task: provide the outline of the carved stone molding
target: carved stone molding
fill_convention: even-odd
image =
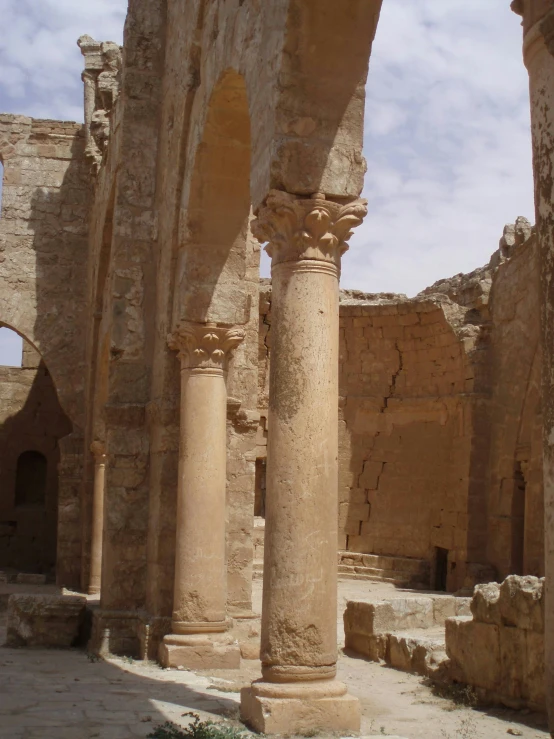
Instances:
[[[219,327],[213,323],[200,324],[184,322],[175,333],[168,337],[168,343],[171,349],[178,351],[182,369],[211,369],[227,371],[229,361],[235,349],[244,340],[245,332],[240,329]]]
[[[272,259],[273,265],[285,262],[307,260],[316,260],[330,262],[339,267],[342,254],[349,248],[347,242],[356,226],[360,225],[367,212],[367,200],[358,199],[345,204],[327,200],[324,194],[316,193],[310,198],[302,198],[282,191],[272,190],[251,225],[253,235],[262,243],[267,242],[266,251]]]

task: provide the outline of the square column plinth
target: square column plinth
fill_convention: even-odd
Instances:
[[[201,634],[181,635],[170,634],[165,636],[159,648],[159,660],[162,666],[175,668],[182,667],[192,670],[213,669],[238,669],[240,665],[240,648],[230,635],[226,634],[206,636]]]
[[[360,708],[358,699],[348,694],[344,684],[333,681],[322,685],[280,684],[254,682],[251,687],[241,689],[241,719],[255,730],[264,734],[301,734],[318,730],[329,732],[348,733],[360,731],[361,719]]]

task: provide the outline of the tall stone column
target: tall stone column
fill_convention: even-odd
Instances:
[[[102,554],[102,547],[104,512],[104,491],[105,485],[106,455],[104,443],[95,440],[91,445],[91,451],[94,456],[94,480],[92,510],[91,543],[90,571],[88,594],[100,594],[101,582]]]
[[[541,272],[542,391],[545,548],[545,572],[546,576],[545,615],[546,704],[549,711],[550,731],[554,738],[554,0],[513,0],[511,8],[523,17],[523,56],[529,75],[536,223],[540,254]]]
[[[178,350],[181,363],[180,453],[177,508],[174,607],[172,615],[172,633],[163,638],[159,655],[162,665],[172,667],[183,666],[190,669],[215,668],[234,668],[240,666],[240,650],[227,632],[229,623],[226,617],[227,581],[225,528],[226,514],[226,425],[227,403],[226,378],[228,363],[233,351],[244,338],[244,332],[237,329],[220,328],[213,324],[189,324],[183,324],[170,341],[170,346]]]
[[[253,232],[260,241],[269,242],[267,250],[272,259],[272,340],[269,399],[265,549],[261,643],[262,679],[241,692],[241,710],[244,720],[263,733],[298,733],[320,729],[342,732],[360,730],[360,713],[357,699],[347,695],[346,686],[335,680],[337,653],[338,448],[339,284],[340,263],[353,227],[359,225],[366,213],[366,202],[359,200],[345,204],[331,202],[319,193],[310,198],[299,198],[280,191],[272,191],[253,225]]]

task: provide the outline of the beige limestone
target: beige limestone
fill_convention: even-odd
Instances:
[[[450,660],[447,671],[451,679],[477,687],[481,699],[517,708],[526,707],[535,710],[543,710],[548,707],[545,692],[545,678],[544,579],[529,577],[509,576],[500,586],[495,583],[477,586],[471,605],[472,617],[459,617],[446,619],[446,651]]]
[[[166,666],[182,666],[193,669],[203,667],[238,667],[240,663],[240,647],[229,638],[210,637],[226,631],[229,625],[226,613],[227,592],[225,559],[226,435],[227,394],[225,380],[231,354],[244,338],[244,332],[236,329],[219,328],[214,324],[194,324],[186,323],[170,339],[172,347],[178,350],[181,364],[181,426],[174,602],[171,626],[172,633],[165,637],[160,648],[160,661]]]
[[[343,574],[454,590],[513,574],[543,576],[551,504],[548,492],[543,516],[539,322],[539,279],[548,238],[548,165],[537,168],[543,201],[536,235],[523,217],[504,228],[499,247],[486,267],[436,284],[416,298],[343,292],[337,309],[337,245],[327,233],[360,218],[348,209],[360,193],[365,167],[361,153],[365,76],[380,7],[378,0],[351,0],[348,11],[332,0],[215,2],[207,5],[138,0],[130,5],[123,48],[82,36],[85,126],[1,115],[0,150],[5,175],[0,233],[0,321],[19,330],[40,350],[70,424],[60,442],[56,575],[60,583],[103,591],[92,629],[97,650],[154,658],[165,635],[176,665],[186,652],[197,664],[238,652],[226,632],[179,634],[177,623],[223,624],[231,614],[247,623],[252,612],[253,537],[258,559],[264,546],[251,525],[265,489],[268,511],[263,659],[268,675],[274,667],[332,668],[334,644],[328,605],[333,599],[337,550]],[[226,379],[201,395],[181,392],[182,375],[166,337],[189,322],[245,331]],[[541,117],[552,74],[544,47],[530,54],[535,140],[547,135]],[[180,414],[215,420],[217,445],[209,461],[200,442],[187,463],[187,486],[179,467],[184,438],[198,443],[200,435],[186,431]],[[522,626],[537,611],[513,604],[509,593],[496,604],[480,603],[491,625],[539,634]],[[270,241],[275,270],[272,290],[265,284],[258,304],[259,246],[249,230],[253,215],[259,215],[255,233]],[[536,24],[549,39],[549,1],[518,2],[533,50]],[[200,571],[204,579],[199,622],[181,614]],[[209,543],[209,565],[190,554],[207,529],[218,533]],[[219,504],[209,510],[197,490],[210,484],[217,475]],[[101,471],[89,449],[101,438],[110,464]],[[433,602],[433,619],[456,615],[448,601]],[[373,651],[382,654],[381,635],[360,635]],[[13,529],[5,507],[0,536],[9,540]],[[414,664],[417,648],[403,639],[404,657]],[[189,488],[191,516],[181,515]],[[250,703],[278,700],[269,693]],[[338,466],[338,520],[334,514]],[[298,501],[291,490],[307,493]],[[263,479],[267,452],[267,489]]]
[[[340,206],[317,193],[310,199],[300,199],[285,193],[273,192],[257,217],[254,233],[261,242],[269,241],[267,250],[272,259],[273,299],[273,363],[270,378],[268,433],[266,528],[264,552],[264,594],[262,610],[261,654],[263,682],[255,683],[241,694],[241,713],[259,732],[295,732],[324,724],[338,731],[359,729],[359,707],[336,680],[336,623],[333,605],[337,596],[337,498],[338,282],[341,255],[346,251],[351,229],[360,223],[367,212],[363,200]]]
[[[88,594],[100,594],[101,584],[102,548],[104,513],[104,494],[106,463],[105,445],[101,442],[95,441],[91,446],[91,451],[94,456],[94,485],[92,519],[91,550]]]
[[[82,596],[56,595],[23,595],[13,594],[8,599],[7,645],[14,646],[71,647],[77,644],[84,619],[86,603],[86,599]]]

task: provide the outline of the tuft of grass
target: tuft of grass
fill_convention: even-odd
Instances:
[[[247,736],[243,730],[220,723],[216,723],[210,720],[206,721],[201,721],[199,715],[189,712],[182,715],[193,717],[193,721],[187,726],[183,728],[176,725],[170,722],[167,722],[154,728],[152,732],[147,735],[147,739],[243,739]]]
[[[441,698],[448,699],[458,706],[472,707],[477,705],[478,701],[476,691],[472,686],[456,683],[432,683],[431,690],[434,695]]]

